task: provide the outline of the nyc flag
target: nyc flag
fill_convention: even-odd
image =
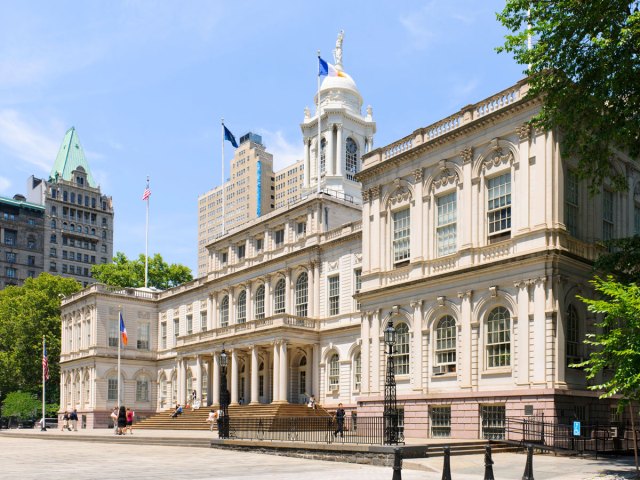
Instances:
[[[123,319],[123,317],[121,311],[119,315],[120,317],[120,333],[122,337],[122,343],[126,346],[128,342],[128,338],[126,328]]]
[[[346,77],[347,75],[341,71],[335,68],[335,66],[327,62],[320,57],[318,57],[319,63],[319,69],[318,76],[342,77]]]
[[[224,140],[225,140],[229,141],[232,145],[233,147],[238,148],[238,145],[234,136],[227,127],[223,125],[224,131]]]

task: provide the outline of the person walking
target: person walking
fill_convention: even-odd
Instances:
[[[334,433],[334,437],[336,437],[338,433],[339,433],[341,437],[344,437],[343,431],[344,427],[345,411],[342,407],[343,407],[343,403],[339,403],[334,417],[336,421],[337,425],[337,429]]]
[[[127,420],[126,409],[124,406],[120,406],[118,415],[117,420],[117,425],[118,431],[116,432],[120,435],[124,435],[127,424]]]
[[[135,414],[133,410],[127,407],[126,412],[126,429],[128,430],[129,434],[133,434],[132,429],[133,421]]]
[[[69,429],[69,415],[68,411],[65,411],[63,415],[62,420],[63,420],[61,430],[63,431],[66,429],[70,430]]]
[[[114,435],[118,433],[118,428],[117,424],[118,416],[118,407],[116,406],[115,405],[110,415],[110,417],[113,423]]]
[[[210,425],[210,431],[213,431],[214,425],[215,424],[217,424],[217,413],[215,409],[211,409],[206,420]]]
[[[73,431],[77,432],[77,427],[78,419],[77,410],[75,409],[69,414],[69,418]]]

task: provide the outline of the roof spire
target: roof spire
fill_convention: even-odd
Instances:
[[[73,181],[73,177],[72,172],[82,167],[86,175],[86,181],[88,186],[95,188],[97,187],[92,175],[78,136],[75,127],[71,126],[66,132],[50,174],[50,179],[58,181],[61,178],[67,181]]]

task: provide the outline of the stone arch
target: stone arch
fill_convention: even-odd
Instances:
[[[459,323],[461,315],[460,306],[448,299],[446,299],[441,303],[437,301],[428,303],[423,312],[423,316],[422,320],[426,330],[431,331],[434,327],[436,322],[445,315],[450,315]]]
[[[391,210],[393,207],[392,203],[405,202],[411,204],[415,197],[415,192],[412,184],[405,179],[397,178],[389,186],[382,198],[382,202],[380,203],[382,210],[387,211]]]
[[[495,163],[497,160],[511,162],[511,166],[519,161],[519,148],[514,144],[507,140],[499,138],[495,138],[484,147],[474,161],[472,169],[472,179],[478,178],[482,176],[482,172],[485,161],[489,161],[493,160]]]
[[[443,188],[448,185],[453,185],[457,188],[460,183],[462,183],[463,175],[461,167],[453,161],[447,160],[442,160],[438,165],[429,169],[429,174],[425,178],[423,185],[423,189],[424,195],[430,195],[434,189]]]

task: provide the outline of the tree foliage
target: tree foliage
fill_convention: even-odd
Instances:
[[[625,284],[632,283],[640,285],[640,236],[629,237],[629,238],[616,239],[606,242],[611,251],[599,256],[594,265],[595,270],[604,274],[613,276],[618,281]]]
[[[92,275],[98,282],[113,286],[137,288],[144,287],[145,269],[145,257],[142,253],[136,260],[129,260],[123,252],[117,252],[111,264],[93,265],[92,270]],[[148,259],[148,286],[164,290],[192,280],[191,270],[186,266],[179,264],[169,264],[164,261],[161,255],[157,253]]]
[[[576,366],[584,368],[588,379],[602,378],[601,382],[589,387],[594,390],[602,391],[602,397],[606,398],[615,395],[622,395],[622,404],[639,399],[640,389],[640,288],[635,284],[622,284],[610,276],[604,279],[597,277],[591,282],[602,298],[594,299],[581,298],[588,306],[589,311],[598,314],[602,320],[596,324],[599,333],[588,334],[585,343],[594,347],[589,358]]]
[[[36,278],[28,278],[22,286],[9,286],[0,291],[0,391],[7,392],[20,390],[30,393],[40,393],[42,377],[42,337],[46,338],[49,363],[50,379],[47,383],[48,396],[58,399],[59,385],[59,364],[61,335],[60,306],[62,296],[69,295],[80,290],[80,284],[74,280],[43,273]]]
[[[542,95],[545,101],[540,114],[532,122],[543,129],[556,129],[562,133],[562,152],[579,160],[579,177],[589,179],[593,191],[601,184],[604,178],[611,178],[618,188],[624,189],[625,185],[623,174],[612,172],[610,161],[616,150],[626,152],[633,158],[640,157],[640,21],[640,0],[508,0],[503,11],[497,15],[500,22],[512,32],[498,51],[512,52],[518,63],[529,66],[524,72],[530,76],[530,96]],[[527,41],[530,32],[534,41],[533,47],[528,50]]]
[[[8,393],[3,402],[2,414],[6,417],[16,417],[22,419],[28,419],[35,418],[41,410],[41,402],[34,394],[21,391],[17,391]]]

